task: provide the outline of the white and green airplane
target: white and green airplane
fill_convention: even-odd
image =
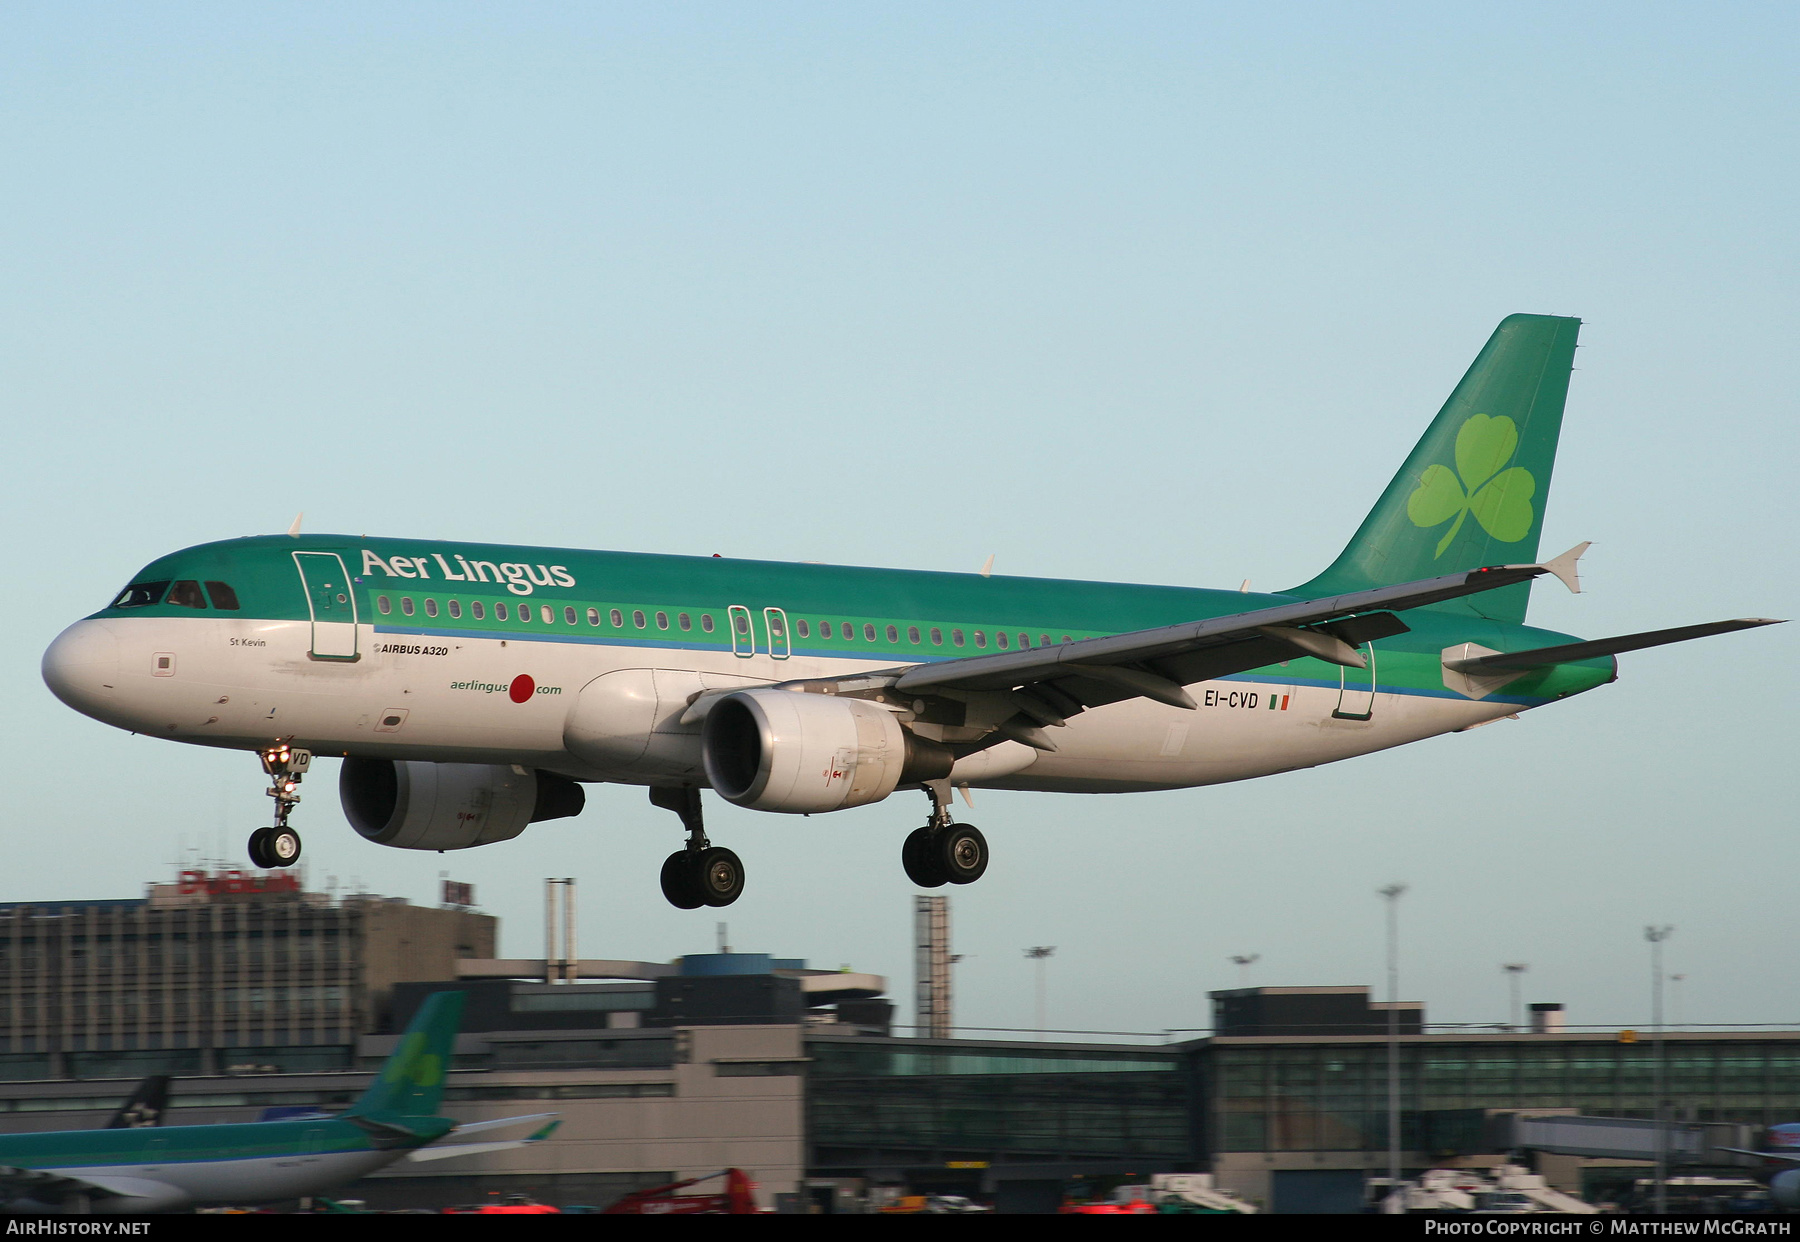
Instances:
[[[1100,793],[1171,789],[1253,778],[1333,762],[1504,718],[1611,682],[1620,652],[1771,623],[1754,617],[1590,641],[1525,625],[1530,580],[1549,573],[1576,591],[1580,546],[1540,564],[1537,548],[1580,322],[1519,314],[1502,322],[1338,559],[1316,578],[1276,594],[298,533],[203,544],[152,561],[107,607],[63,631],[43,657],[44,680],[68,706],[122,729],[194,744],[257,751],[274,779],[275,823],[249,839],[258,866],[292,864],[302,848],[287,816],[313,753],[341,756],[340,799],[354,829],[383,846],[438,851],[505,842],[536,821],[579,813],[585,782],[648,785],[652,803],[679,813],[689,837],[662,868],[664,894],[679,908],[730,904],[744,885],[742,861],[705,838],[699,790],[755,810],[813,815],[876,803],[902,788],[924,790],[932,811],[901,849],[905,873],[920,886],[973,882],[989,864],[984,836],[950,814],[956,787]]]
[[[8,1211],[161,1212],[208,1204],[253,1204],[315,1195],[403,1159],[431,1160],[525,1146],[546,1139],[558,1123],[552,1120],[524,1139],[436,1146],[446,1136],[547,1121],[555,1114],[539,1114],[464,1124],[436,1115],[465,999],[461,992],[440,992],[427,998],[372,1084],[350,1108],[339,1114],[284,1121],[188,1126],[148,1126],[0,1135],[0,1208]]]

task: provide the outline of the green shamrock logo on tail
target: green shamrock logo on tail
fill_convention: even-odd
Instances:
[[[1416,527],[1431,528],[1454,518],[1453,524],[1437,545],[1435,556],[1442,557],[1470,513],[1490,536],[1503,542],[1518,542],[1528,535],[1536,516],[1531,501],[1537,485],[1532,474],[1522,467],[1500,469],[1518,448],[1518,431],[1511,417],[1475,414],[1460,427],[1455,444],[1456,471],[1438,463],[1427,468],[1407,503],[1407,514]]]

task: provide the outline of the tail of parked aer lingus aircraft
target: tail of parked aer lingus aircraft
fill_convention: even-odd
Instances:
[[[1579,319],[1519,314],[1503,320],[1342,553],[1324,573],[1286,593],[1313,598],[1428,578],[1494,564],[1535,562],[1580,323]],[[1430,607],[1520,624],[1526,616],[1528,582],[1438,604]]]
[[[461,991],[436,992],[426,998],[373,1082],[342,1117],[391,1120],[435,1117],[441,1100],[446,1074],[450,1066],[465,999]]]

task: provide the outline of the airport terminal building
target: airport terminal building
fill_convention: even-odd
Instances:
[[[494,920],[463,909],[433,909],[364,896],[335,900],[245,886],[187,893],[182,903],[67,903],[0,908],[0,1132],[98,1126],[145,1072],[175,1073],[170,1123],[253,1120],[266,1107],[340,1107],[357,1096],[424,995],[449,987],[469,994],[443,1111],[465,1121],[555,1111],[563,1116],[555,1137],[531,1147],[392,1168],[342,1191],[376,1206],[442,1206],[515,1191],[559,1203],[603,1204],[632,1189],[736,1166],[750,1172],[768,1203],[801,1210],[852,1210],[901,1193],[964,1193],[1012,1210],[1050,1210],[1068,1193],[1160,1172],[1211,1171],[1223,1187],[1278,1211],[1354,1210],[1366,1177],[1386,1172],[1388,1018],[1397,1026],[1406,1167],[1497,1164],[1508,1147],[1496,1118],[1545,1112],[1641,1119],[1653,1115],[1653,1044],[1606,1032],[1434,1031],[1416,1003],[1390,1013],[1360,988],[1263,988],[1214,993],[1215,1032],[1201,1040],[1145,1045],[924,1038],[895,1033],[884,980],[751,953],[691,955],[674,963],[496,960]],[[1668,1114],[1682,1121],[1759,1127],[1800,1119],[1800,1031],[1681,1032],[1664,1039]],[[1540,1155],[1539,1170],[1566,1189],[1603,1195],[1606,1181],[1642,1168],[1625,1161]]]

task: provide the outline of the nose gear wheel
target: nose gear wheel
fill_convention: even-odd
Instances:
[[[247,844],[251,864],[261,869],[289,867],[297,862],[303,850],[299,833],[287,825],[293,807],[301,800],[297,790],[310,765],[312,754],[306,749],[293,746],[290,739],[276,744],[258,753],[264,770],[273,780],[266,792],[275,802],[274,825],[253,832]]]

